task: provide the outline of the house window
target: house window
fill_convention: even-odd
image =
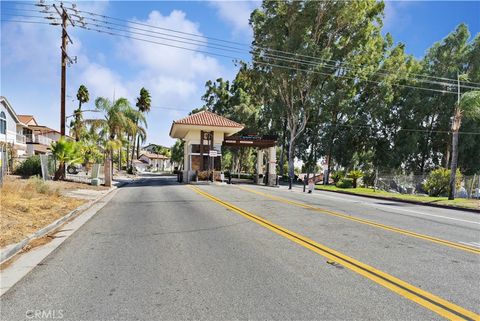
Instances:
[[[4,112],[2,110],[0,113],[0,134],[6,134],[7,123],[6,122],[6,116]]]

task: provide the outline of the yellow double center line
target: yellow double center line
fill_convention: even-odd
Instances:
[[[318,243],[303,236],[284,228],[258,216],[217,198],[210,194],[194,186],[188,186],[197,193],[219,204],[276,233],[341,265],[373,281],[398,294],[427,308],[443,317],[453,320],[480,320],[480,315],[452,303],[412,285],[386,273]]]
[[[458,243],[453,242],[414,232],[390,226],[359,218],[322,208],[291,200],[276,196],[275,196],[258,191],[243,187],[238,187],[239,189],[275,200],[284,203],[293,205],[325,214],[372,226],[374,227],[409,236],[428,241],[458,249],[476,254],[480,254],[480,249]]]

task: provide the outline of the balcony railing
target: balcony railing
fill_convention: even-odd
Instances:
[[[18,143],[25,144],[26,142],[26,136],[21,134],[16,134],[16,142]]]
[[[53,141],[53,140],[45,136],[41,135],[31,134],[25,135],[26,137],[26,142],[29,143],[33,143],[45,145],[49,146]]]

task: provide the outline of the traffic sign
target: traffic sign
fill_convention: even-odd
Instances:
[[[215,150],[210,150],[209,152],[209,156],[212,157],[217,157],[217,151]]]

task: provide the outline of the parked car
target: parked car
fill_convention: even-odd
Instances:
[[[76,175],[77,174],[81,171],[83,170],[83,168],[81,164],[71,164],[67,166],[67,173],[70,174]]]

